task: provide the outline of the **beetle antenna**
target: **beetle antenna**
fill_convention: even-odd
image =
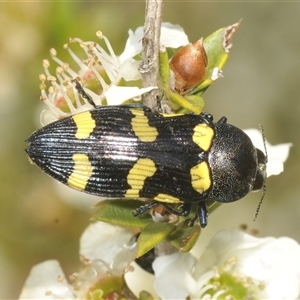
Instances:
[[[267,190],[267,187],[264,183],[263,188],[262,195],[258,205],[256,211],[254,218],[253,222],[254,221],[255,223],[255,219],[256,220],[262,204],[264,198]]]
[[[256,220],[262,204],[264,198],[267,190],[267,187],[265,181],[262,188],[262,195],[256,210],[256,211],[253,222],[254,221]],[[262,136],[263,142],[265,153],[265,168],[268,161],[268,156],[266,144],[266,140],[264,130],[262,125],[260,123],[259,125]]]
[[[263,126],[260,124],[259,125],[262,136],[264,148],[266,157],[266,164],[268,161],[268,155],[267,151],[266,140]]]

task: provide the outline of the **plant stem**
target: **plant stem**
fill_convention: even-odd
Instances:
[[[160,35],[162,18],[162,14],[163,0],[146,0],[144,34],[142,42],[143,46],[142,55],[142,62],[139,68],[139,70],[141,73],[143,81],[143,87],[155,86],[159,88],[159,59],[160,39]],[[158,111],[157,103],[157,99],[159,99],[159,89],[155,89],[150,92],[144,95],[143,102],[146,106],[150,107],[152,111]]]

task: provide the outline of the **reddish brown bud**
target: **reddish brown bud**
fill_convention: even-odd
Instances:
[[[205,77],[205,69],[207,65],[207,57],[201,38],[197,41],[189,44],[181,48],[173,57],[170,62],[170,88],[181,94],[185,94],[187,92],[196,85],[203,81]]]

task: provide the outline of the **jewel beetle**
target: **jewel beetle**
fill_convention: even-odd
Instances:
[[[51,123],[33,133],[27,140],[28,144],[26,151],[31,161],[49,175],[72,188],[94,195],[110,198],[146,198],[154,201],[137,209],[134,214],[138,215],[160,203],[171,213],[185,216],[189,214],[193,203],[197,204],[197,216],[202,227],[206,227],[208,218],[207,199],[224,203],[240,200],[250,192],[264,187],[266,178],[266,157],[263,152],[254,147],[249,137],[240,129],[228,123],[224,116],[216,123],[209,113],[178,115],[164,115],[153,112],[145,106],[123,105],[120,106],[99,106],[92,110],[79,113]],[[180,204],[180,209],[174,209],[173,204]]]

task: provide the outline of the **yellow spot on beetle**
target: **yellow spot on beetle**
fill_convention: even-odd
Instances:
[[[79,190],[84,190],[89,179],[92,175],[93,171],[93,168],[91,164],[87,155],[78,153],[73,155],[72,159],[74,162],[74,168],[72,173],[69,177],[67,183],[69,186]]]
[[[161,193],[154,197],[155,200],[166,203],[180,203],[184,201],[182,201],[178,198],[167,194]]]
[[[209,189],[211,185],[211,182],[210,169],[207,162],[202,162],[198,164],[191,168],[190,172],[191,176],[191,182],[192,186],[197,192],[201,194]]]
[[[182,116],[185,114],[174,114],[176,113],[169,114],[165,113],[161,113],[162,116],[165,117],[175,117]]]
[[[194,133],[192,137],[193,141],[202,149],[205,151],[207,151],[210,149],[214,135],[214,133],[213,129],[206,124],[197,124],[194,129]]]
[[[145,180],[149,177],[151,177],[155,174],[156,170],[155,164],[151,159],[147,158],[141,158],[137,160],[137,161],[134,165],[130,170],[128,175],[127,176],[127,182],[131,187],[132,188],[126,191],[125,197],[129,198],[134,197],[139,197],[139,191],[143,188]]]
[[[143,110],[134,109],[130,109],[134,116],[131,121],[131,124],[134,132],[137,137],[143,142],[151,142],[155,141],[158,135],[158,132],[156,128],[149,125],[149,121]]]
[[[77,131],[75,135],[76,138],[79,139],[84,139],[89,137],[93,131],[96,126],[96,122],[95,121],[92,117],[91,113],[89,111],[85,111],[87,112],[80,113],[73,116],[72,117],[77,127]]]

